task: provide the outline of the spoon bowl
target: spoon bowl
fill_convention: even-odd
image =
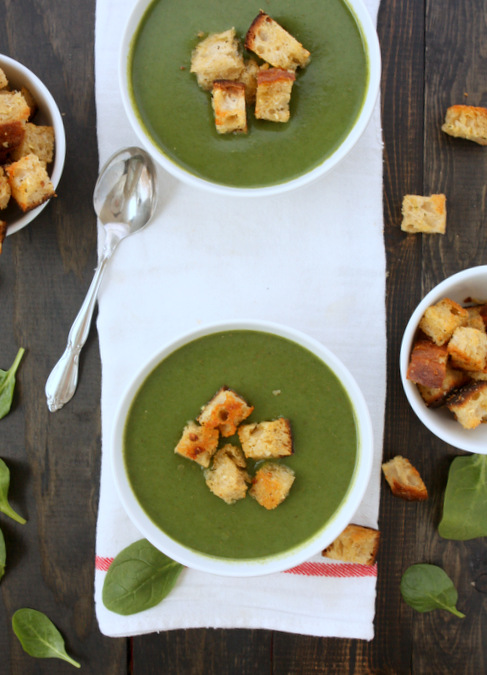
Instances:
[[[94,190],[93,202],[95,211],[103,227],[104,235],[103,247],[99,262],[85,299],[69,333],[66,349],[52,371],[46,383],[45,391],[49,410],[53,412],[63,407],[74,395],[77,384],[80,352],[88,336],[99,287],[108,262],[120,242],[135,232],[139,231],[149,223],[154,211],[157,200],[156,169],[150,156],[143,150],[137,147],[127,147],[115,153],[102,168]]]

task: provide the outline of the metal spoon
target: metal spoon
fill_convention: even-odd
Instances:
[[[110,158],[102,169],[94,190],[93,202],[95,211],[105,230],[105,239],[100,260],[85,299],[69,333],[66,350],[54,367],[46,383],[45,390],[48,408],[52,412],[59,410],[71,399],[75,392],[78,378],[79,355],[89,333],[91,321],[101,280],[108,262],[121,240],[143,228],[149,221],[153,213],[157,199],[156,182],[156,172],[153,162],[146,152],[136,147],[130,147],[117,152]]]

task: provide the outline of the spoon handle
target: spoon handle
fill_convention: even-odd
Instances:
[[[104,255],[98,265],[84,301],[75,319],[68,335],[67,346],[63,354],[51,372],[46,382],[45,391],[48,407],[51,412],[55,412],[64,406],[72,397],[76,391],[78,376],[79,356],[89,334],[91,322],[99,288],[110,255]]]

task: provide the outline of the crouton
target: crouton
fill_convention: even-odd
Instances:
[[[257,76],[257,83],[255,113],[255,118],[276,122],[286,123],[290,117],[290,111],[289,106],[292,89],[295,79],[295,74],[290,71],[276,68],[272,68],[267,70],[260,70]]]
[[[474,429],[487,420],[487,381],[474,381],[467,384],[449,397],[446,403],[447,408],[452,412],[459,423],[466,429]]]
[[[9,185],[8,179],[3,168],[0,166],[0,211],[6,208],[9,202],[11,194],[10,183]]]
[[[244,68],[244,61],[240,44],[233,27],[225,32],[211,34],[199,43],[193,51],[192,55],[190,72],[195,74],[199,85],[204,90],[211,91],[214,80],[238,80]]]
[[[417,469],[407,459],[399,455],[389,461],[382,464],[382,468],[385,478],[389,485],[393,494],[396,496],[409,501],[425,501],[428,497],[427,489]]]
[[[0,67],[0,89],[5,89],[8,85],[8,79],[4,71]]]
[[[38,110],[38,104],[36,99],[30,90],[27,87],[23,86],[20,88],[20,92],[24,98],[29,108],[29,121],[33,118]]]
[[[288,495],[295,478],[294,471],[290,468],[284,465],[273,462],[267,462],[259,468],[252,480],[252,484],[249,493],[260,505],[269,510],[274,509],[286,499]]]
[[[4,161],[8,157],[8,153],[22,142],[25,132],[25,124],[30,114],[30,109],[21,93],[16,91],[5,91],[0,98],[0,161]]]
[[[468,316],[467,327],[475,328],[483,332],[486,332],[485,317],[482,313],[484,311],[485,313],[485,305],[475,305],[477,306],[467,307]]]
[[[446,230],[446,198],[444,194],[434,194],[430,196],[408,195],[404,195],[402,206],[402,213],[403,219],[401,225],[402,230],[409,233],[437,233],[444,234]]]
[[[278,23],[261,9],[246,33],[245,47],[276,68],[295,71],[297,67],[306,67],[310,57],[310,52]]]
[[[451,136],[462,138],[475,142],[483,146],[487,145],[487,109],[483,107],[477,107],[465,105],[453,105],[446,110],[445,121],[441,128],[446,133]]]
[[[227,437],[233,435],[236,431],[239,424],[251,414],[254,408],[248,405],[247,402],[234,391],[225,386],[220,389],[208,403],[202,407],[201,412],[197,419],[200,424],[212,428],[217,428],[223,437]]]
[[[204,474],[206,482],[211,492],[228,504],[232,504],[241,499],[245,498],[251,480],[246,470],[246,464],[244,456],[240,448],[227,444],[218,450],[214,456],[211,468],[205,470]]]
[[[27,122],[25,126],[25,133],[22,142],[11,152],[11,158],[14,162],[26,155],[31,153],[35,155],[46,165],[53,161],[54,151],[54,130],[52,126],[38,125]]]
[[[239,427],[237,432],[245,456],[254,460],[285,457],[293,454],[293,441],[290,423],[288,419],[282,418],[276,420],[244,424]]]
[[[431,408],[435,408],[441,406],[452,392],[465,384],[469,381],[470,377],[465,371],[454,369],[447,365],[445,377],[440,387],[427,387],[421,384],[417,385],[420,394],[427,406]],[[475,377],[472,372],[471,377]]]
[[[259,65],[255,59],[250,58],[246,60],[244,69],[239,77],[239,81],[245,85],[245,97],[247,105],[255,103],[257,86],[257,75],[260,69]]]
[[[13,198],[24,212],[28,211],[40,205],[52,197],[56,196],[54,188],[44,165],[35,154],[29,154],[6,167],[7,174]]]
[[[431,388],[438,388],[442,386],[446,375],[448,357],[448,353],[446,345],[437,345],[428,339],[419,338],[414,344],[411,354],[407,372],[407,379],[415,383]]]
[[[454,367],[472,371],[481,371],[485,369],[487,365],[487,335],[482,331],[475,328],[465,326],[456,328],[447,346],[447,349]]]
[[[7,224],[6,221],[4,221],[0,220],[0,254],[2,253],[3,245],[3,243],[6,237],[7,228]]]
[[[466,325],[469,318],[468,311],[456,302],[448,298],[444,298],[427,309],[420,321],[419,328],[438,345],[442,345],[448,342],[456,328]]]
[[[240,82],[235,82],[227,80],[215,80],[213,84],[212,95],[212,106],[214,111],[215,123],[217,132],[221,134],[236,132],[241,133],[247,133],[246,105],[245,94],[245,85]]]
[[[345,529],[327,548],[322,551],[322,555],[328,558],[345,562],[362,564],[371,566],[375,564],[377,554],[379,545],[380,535],[379,531],[371,528],[350,524]]]
[[[219,433],[217,429],[213,428],[200,426],[193,421],[189,421],[184,429],[181,438],[175,448],[174,452],[196,462],[205,468],[210,465],[210,461],[218,446]]]

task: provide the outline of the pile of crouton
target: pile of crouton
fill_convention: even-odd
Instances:
[[[261,10],[247,32],[244,43],[245,49],[259,57],[260,63],[254,58],[244,59],[242,45],[236,34],[235,27],[221,33],[210,34],[197,45],[192,54],[191,72],[195,74],[200,88],[211,92],[216,129],[219,134],[248,133],[247,106],[255,104],[254,113],[257,119],[283,123],[290,119],[290,102],[297,69],[306,67],[311,54],[296,39],[271,17]]]

